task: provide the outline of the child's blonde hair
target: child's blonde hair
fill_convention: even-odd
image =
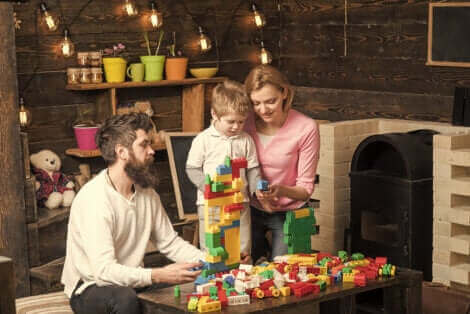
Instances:
[[[211,108],[218,117],[220,117],[229,113],[236,113],[240,114],[245,115],[249,112],[250,108],[250,100],[247,94],[243,85],[235,81],[229,80],[225,80],[224,82],[217,84],[212,93],[212,101]]]

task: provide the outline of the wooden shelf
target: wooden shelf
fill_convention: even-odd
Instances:
[[[76,157],[83,158],[87,158],[100,157],[101,153],[99,149],[91,150],[82,150],[78,148],[70,148],[65,151],[66,155],[74,156]],[[154,144],[152,145],[152,149],[156,151],[162,150],[166,150],[166,147],[164,143],[159,143],[161,144]]]
[[[68,218],[70,211],[70,207],[61,207],[54,209],[42,208],[38,208],[38,212],[39,212],[37,224],[38,228],[41,228],[49,225],[55,222],[62,221],[67,218]]]
[[[66,90],[78,90],[76,91],[91,90],[110,89],[114,88],[118,89],[123,88],[155,87],[168,86],[174,86],[191,85],[209,83],[218,83],[223,81],[227,78],[223,77],[216,77],[212,78],[207,78],[203,79],[197,78],[192,78],[180,80],[165,80],[150,82],[133,82],[111,83],[85,84],[72,84],[66,85]]]

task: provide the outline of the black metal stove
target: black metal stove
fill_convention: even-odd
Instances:
[[[438,132],[427,130],[419,130],[407,133],[395,133],[376,135],[366,138],[357,148],[353,156],[350,175],[351,181],[351,248],[353,252],[361,252],[370,256],[385,256],[389,257],[389,262],[399,266],[422,270],[425,280],[431,280],[432,274],[433,169],[433,163],[432,136]]]

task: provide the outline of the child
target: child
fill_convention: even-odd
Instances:
[[[244,208],[241,212],[240,223],[240,249],[243,261],[248,261],[251,250],[251,221],[249,201],[249,195],[255,194],[257,182],[260,178],[258,161],[254,142],[250,136],[242,130],[250,107],[250,100],[247,95],[242,84],[227,80],[215,87],[212,94],[212,102],[211,109],[212,121],[211,126],[196,136],[189,152],[186,167],[186,171],[191,182],[197,186],[198,190],[197,202],[199,219],[199,235],[201,249],[205,249],[204,210],[204,180],[205,174],[214,175],[218,165],[224,164],[225,157],[238,158],[244,157],[247,161],[246,176],[243,170],[240,175],[245,183],[245,188],[241,191],[244,195]],[[248,196],[247,190],[250,192]]]

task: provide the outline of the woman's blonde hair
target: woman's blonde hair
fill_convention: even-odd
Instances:
[[[288,111],[291,107],[294,95],[294,91],[287,79],[280,71],[273,67],[269,65],[259,65],[250,71],[248,75],[245,80],[245,88],[248,95],[250,96],[253,91],[256,91],[262,88],[266,85],[269,84],[277,88],[282,92],[287,92],[287,96],[283,104],[283,110],[284,112]]]
[[[224,82],[217,84],[212,93],[212,101],[211,108],[219,118],[220,117],[229,113],[236,113],[240,114],[245,115],[249,112],[251,102],[246,92],[244,87],[241,83],[227,79]]]

